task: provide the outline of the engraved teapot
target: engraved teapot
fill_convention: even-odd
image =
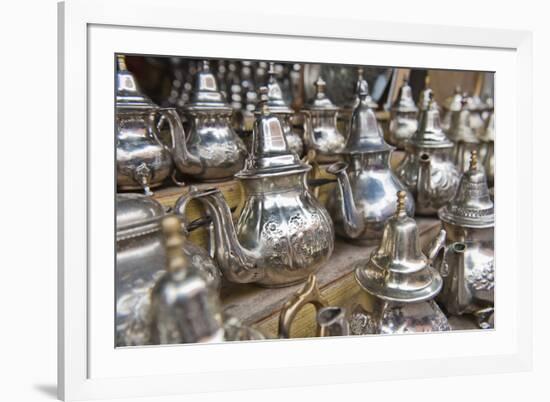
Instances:
[[[243,326],[235,317],[229,317],[221,312],[220,302],[217,292],[212,289],[202,275],[198,275],[192,268],[192,261],[182,248],[185,241],[181,231],[181,220],[175,216],[168,216],[162,220],[162,227],[165,240],[165,247],[167,251],[166,270],[156,282],[150,293],[149,340],[150,344],[208,343],[238,340],[265,339],[262,333],[249,327]]]
[[[346,145],[342,153],[345,162],[337,162],[327,168],[327,172],[336,175],[337,179],[336,195],[328,199],[328,208],[332,216],[337,234],[350,239],[366,240],[367,242],[378,241],[382,234],[385,222],[395,213],[396,203],[396,193],[400,190],[405,190],[404,186],[390,168],[390,156],[393,148],[385,142],[382,136],[374,113],[367,103],[368,87],[366,80],[360,80],[357,87],[358,91],[358,100],[352,115],[352,122]],[[414,200],[409,196],[406,203],[407,214],[414,215]]]
[[[407,80],[405,80],[399,90],[398,96],[391,108],[391,118],[386,138],[389,144],[396,146],[399,149],[404,149],[406,141],[410,139],[416,131],[418,127],[417,115],[418,109],[414,102],[412,94],[412,90]]]
[[[247,153],[245,145],[232,128],[231,121],[233,110],[225,101],[223,94],[218,89],[216,79],[212,72],[208,61],[203,61],[201,70],[197,75],[191,101],[182,107],[182,112],[188,121],[189,125],[187,138],[180,137],[175,141],[173,155],[174,161],[179,171],[185,175],[197,180],[206,181],[229,179],[242,168]]]
[[[196,196],[205,206],[213,221],[211,246],[224,275],[229,281],[241,283],[254,282],[266,287],[280,287],[302,282],[328,260],[334,248],[334,231],[330,217],[325,209],[312,195],[307,187],[306,176],[311,166],[300,161],[296,154],[290,151],[279,119],[269,112],[267,90],[264,86],[261,97],[260,108],[254,127],[252,149],[243,169],[234,176],[240,181],[244,194],[244,201],[239,219],[235,228],[230,210],[221,192],[216,189],[203,191]],[[176,211],[180,208],[178,201]]]
[[[483,329],[493,325],[494,293],[494,206],[491,200],[484,171],[478,167],[477,154],[474,150],[472,154],[469,170],[463,174],[455,197],[445,206],[439,210],[439,217],[447,234],[447,248],[438,268],[444,280],[444,287],[438,299],[448,312],[454,315],[473,314],[477,317],[478,323]]]
[[[134,190],[141,189],[147,194],[152,194],[150,189],[160,185],[171,174],[173,166],[170,149],[159,139],[159,128],[165,120],[169,122],[172,138],[183,135],[183,128],[175,110],[160,108],[141,92],[133,74],[127,69],[124,55],[117,55],[116,94],[116,153],[117,187],[121,190]]]
[[[268,91],[268,95],[267,106],[270,113],[280,118],[281,123],[289,150],[296,153],[300,158],[304,152],[304,144],[302,139],[298,133],[294,131],[291,119],[295,112],[288,105],[284,99],[282,90],[277,80],[275,70],[275,63],[271,62],[268,72],[268,81],[267,85]]]
[[[166,251],[161,230],[161,221],[165,215],[163,207],[156,201],[151,198],[138,194],[117,194],[116,223],[116,243],[117,247],[115,277],[116,301],[116,342],[118,346],[139,345],[146,343],[147,339],[146,327],[150,308],[149,294],[155,282],[165,271]],[[206,251],[188,241],[184,241],[181,246],[182,250],[189,263],[189,271],[195,272],[204,279],[207,284],[216,293],[220,287],[221,281],[221,274],[215,263],[209,256]]]
[[[454,164],[453,153],[453,144],[446,136],[440,126],[439,113],[437,105],[434,100],[429,100],[428,104],[425,109],[421,111],[419,128],[406,144],[406,155],[395,171],[397,175],[415,197],[415,205],[416,213],[420,215],[433,215],[454,196],[459,180],[459,172]]]
[[[337,154],[341,152],[345,145],[345,137],[338,129],[337,124],[338,114],[340,110],[328,97],[325,92],[326,82],[320,77],[315,81],[316,93],[314,99],[303,109],[306,117],[304,138],[308,151],[314,150],[316,153],[316,160],[318,163],[333,162],[338,159]]]
[[[451,330],[447,319],[434,300],[441,289],[443,282],[439,273],[432,265],[432,260],[439,252],[444,244],[445,232],[441,231],[432,243],[427,256],[420,250],[417,225],[414,219],[406,215],[405,204],[406,192],[400,191],[398,195],[397,209],[395,214],[385,225],[384,234],[379,247],[371,254],[369,259],[357,262],[355,270],[355,278],[362,290],[372,296],[370,304],[358,302],[351,308],[350,327],[353,335],[444,331]]]

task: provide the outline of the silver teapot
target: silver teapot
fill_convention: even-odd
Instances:
[[[151,194],[151,189],[160,185],[171,174],[173,166],[171,154],[171,150],[161,140],[159,136],[159,128],[163,125],[161,121],[169,121],[172,138],[183,135],[183,129],[177,115],[174,110],[160,108],[141,92],[133,74],[127,69],[124,55],[117,55],[116,94],[116,112],[115,116],[116,136],[116,153],[117,187],[121,190],[134,190],[141,189],[147,194]]]
[[[417,225],[414,219],[407,216],[405,205],[406,192],[400,191],[398,195],[397,209],[395,214],[385,225],[384,234],[379,247],[371,253],[370,259],[356,262],[355,279],[363,291],[374,297],[374,301],[369,306],[359,301],[351,310],[350,326],[353,335],[443,331],[451,330],[447,318],[433,300],[442,288],[443,282],[441,275],[432,265],[432,258],[438,254],[444,244],[445,232],[441,231],[426,255],[420,250]]]
[[[400,190],[405,190],[404,186],[390,168],[390,155],[393,148],[385,142],[382,136],[374,113],[367,103],[368,87],[366,80],[360,80],[357,87],[358,91],[358,100],[352,115],[352,122],[346,145],[342,153],[345,162],[337,162],[327,168],[327,172],[336,175],[338,183],[335,196],[329,197],[328,208],[332,216],[337,234],[347,238],[364,240],[368,242],[380,240],[385,222],[395,213],[396,203],[396,193]],[[406,209],[409,216],[414,214],[414,200],[409,196],[406,203]]]
[[[463,96],[461,103],[461,109],[452,112],[451,117],[450,127],[447,133],[448,138],[454,142],[454,161],[460,173],[464,172],[468,169],[468,165],[472,152],[478,150],[479,146],[479,140],[475,133],[470,126],[470,112],[467,106],[467,101]]]
[[[269,112],[267,90],[264,86],[261,97],[260,108],[254,128],[252,149],[243,169],[234,176],[242,183],[244,202],[236,227],[233,223],[231,212],[221,192],[216,189],[203,191],[196,196],[205,206],[213,221],[213,232],[211,246],[224,275],[229,281],[241,283],[254,282],[266,287],[280,287],[302,282],[328,260],[334,248],[334,230],[328,213],[312,195],[307,187],[306,176],[311,166],[301,162],[295,153],[289,150],[283,129],[278,118]],[[178,201],[176,211],[180,208]]]
[[[489,115],[485,124],[484,130],[480,137],[479,156],[481,161],[484,167],[487,177],[489,187],[494,187],[494,145],[495,137],[494,116],[494,112],[491,112]]]
[[[415,205],[416,213],[420,215],[433,215],[454,196],[459,180],[459,174],[454,164],[453,153],[453,144],[446,136],[440,126],[439,113],[437,105],[434,101],[430,100],[420,115],[420,125],[417,131],[407,143],[405,157],[395,171],[397,175],[415,197]]]
[[[337,126],[338,113],[340,109],[328,98],[325,92],[326,82],[320,77],[315,81],[316,92],[315,97],[304,109],[306,117],[304,139],[308,151],[314,150],[316,153],[316,159],[317,163],[333,162],[338,159],[337,154],[341,152],[345,145],[345,137],[339,130]]]
[[[447,248],[438,268],[444,280],[444,287],[438,299],[449,313],[454,315],[473,314],[477,317],[479,325],[483,328],[493,327],[494,290],[494,206],[491,200],[484,171],[478,167],[477,155],[475,150],[472,154],[469,170],[463,174],[456,194],[449,204],[441,208],[439,212],[439,217],[447,234]]]
[[[165,215],[163,207],[156,201],[151,198],[138,194],[118,194],[116,198],[117,202],[116,215],[116,243],[117,247],[115,279],[116,299],[116,342],[118,346],[140,345],[148,343],[148,331],[150,306],[149,295],[154,284],[165,272],[166,251],[160,222]],[[187,241],[181,244],[182,251],[189,263],[189,270],[201,276],[214,293],[219,290],[221,282],[221,274],[214,262],[203,249]]]
[[[457,85],[454,90],[453,94],[445,99],[442,104],[443,108],[443,112],[442,127],[447,134],[451,127],[452,116],[454,112],[459,112],[462,108],[462,103],[464,99],[461,87]],[[468,120],[469,123],[469,117]]]
[[[218,89],[216,79],[210,70],[209,61],[203,61],[201,71],[197,74],[194,90],[190,102],[183,107],[182,112],[190,124],[186,139],[182,135],[175,141],[173,155],[174,161],[179,171],[186,176],[203,181],[212,181],[232,178],[234,174],[242,168],[247,153],[245,145],[232,128],[231,121],[233,110],[225,101],[223,94]]]
[[[418,127],[417,115],[418,109],[414,102],[412,94],[412,90],[407,80],[405,80],[399,90],[398,96],[391,108],[391,118],[386,138],[389,144],[396,146],[399,149],[404,149],[406,143],[413,135],[416,131]]]
[[[268,72],[268,81],[267,85],[268,91],[268,95],[267,106],[270,113],[280,118],[281,123],[289,150],[295,152],[300,158],[304,153],[304,144],[302,139],[298,133],[293,130],[293,126],[291,120],[294,114],[294,110],[290,108],[284,99],[282,90],[277,80],[275,70],[275,64],[271,62]]]

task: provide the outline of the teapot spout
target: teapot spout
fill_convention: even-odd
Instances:
[[[240,244],[232,218],[231,211],[227,203],[220,190],[216,189],[207,189],[209,190],[199,191],[192,197],[199,200],[207,209],[212,221],[213,241],[211,245],[214,248],[213,253],[225,277],[231,282],[244,283],[256,282],[264,276],[263,268],[258,266],[259,257],[253,252],[245,248]],[[176,211],[178,211],[179,200],[176,206]]]
[[[348,174],[346,170],[348,166],[348,164],[344,162],[337,162],[327,167],[327,172],[336,176],[341,199],[340,207],[343,220],[343,226],[346,236],[353,239],[359,237],[363,232],[365,228],[365,224],[362,216],[358,211],[354,199]]]
[[[419,209],[428,208],[434,191],[432,186],[431,179],[431,159],[429,155],[425,153],[420,155],[419,162],[419,168],[417,182],[417,201]]]

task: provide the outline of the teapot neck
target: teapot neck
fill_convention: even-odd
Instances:
[[[307,171],[301,171],[299,172],[275,176],[269,176],[253,178],[245,180],[240,180],[247,195],[256,195],[276,193],[283,193],[295,191],[296,192],[304,192],[307,188]]]
[[[390,159],[391,151],[389,150],[387,151],[366,153],[356,154],[349,154],[346,158],[350,164],[351,170],[361,170],[374,167],[383,168],[390,168]]]

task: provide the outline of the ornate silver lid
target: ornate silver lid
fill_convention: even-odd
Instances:
[[[462,102],[464,97],[462,91],[461,87],[457,85],[452,95],[448,97],[444,100],[442,105],[445,110],[450,111],[460,111],[462,108]]]
[[[279,119],[271,110],[268,105],[269,99],[268,88],[263,86],[260,90],[260,100],[256,114],[256,120],[254,124],[253,135],[251,150],[245,162],[244,168],[239,172],[235,174],[235,177],[243,179],[278,175],[301,172],[310,170],[311,166],[301,161],[297,154],[289,150],[285,135]]]
[[[116,221],[117,241],[159,230],[159,221],[165,214],[163,206],[155,200],[147,196],[140,194],[116,194]]]
[[[447,137],[441,128],[439,110],[435,101],[431,97],[431,93],[429,93],[430,98],[425,108],[421,110],[419,121],[419,126],[417,130],[413,135],[409,141],[412,144],[417,147],[428,148],[449,148],[453,146],[453,144]]]
[[[316,92],[315,96],[305,107],[306,110],[317,111],[338,111],[339,109],[330,99],[325,92],[326,87],[326,83],[320,75],[314,84],[316,88]]]
[[[283,92],[277,80],[275,73],[275,65],[272,61],[269,66],[268,74],[267,95],[267,102],[266,104],[270,113],[275,114],[291,114],[295,112],[288,106],[283,97]]]
[[[412,94],[412,90],[408,83],[408,80],[405,80],[399,90],[398,96],[393,105],[392,106],[392,111],[404,113],[414,113],[418,111],[418,109],[414,101]]]
[[[422,253],[419,243],[418,229],[415,220],[407,215],[405,208],[406,192],[398,191],[397,209],[395,215],[389,219],[384,228],[384,232],[379,248],[372,253],[367,263],[358,265],[355,271],[355,279],[364,290],[373,295],[384,300],[405,303],[411,303],[431,299],[439,293],[442,287],[442,279],[438,271],[431,266],[427,257]]]
[[[453,110],[451,117],[451,122],[449,130],[447,134],[450,140],[454,142],[477,143],[479,142],[479,140],[470,126],[469,122],[470,120],[470,112],[467,107],[466,103],[466,99],[462,98],[461,101],[461,106],[459,110]]]
[[[358,83],[356,88],[357,92],[357,101],[353,111],[352,116],[349,135],[345,146],[342,153],[354,154],[355,153],[365,153],[389,151],[395,149],[386,143],[381,132],[375,115],[367,100],[369,94],[367,80],[361,79]]]
[[[224,96],[220,91],[215,77],[211,70],[209,61],[204,60],[200,69],[195,78],[195,84],[191,98],[190,103],[184,106],[184,110],[192,112],[195,111],[209,111],[211,110],[219,112],[232,112],[232,108],[227,103]]]
[[[470,166],[468,170],[463,174],[456,193],[453,199],[445,206],[440,209],[438,213],[439,217],[442,221],[464,227],[479,228],[494,227],[494,205],[491,199],[484,170],[478,167],[477,151],[473,150],[471,155]]]
[[[127,69],[125,55],[119,54],[117,56],[116,91],[116,108],[119,110],[125,111],[133,109],[155,109],[159,107],[148,97],[142,93],[136,80],[133,74]]]

